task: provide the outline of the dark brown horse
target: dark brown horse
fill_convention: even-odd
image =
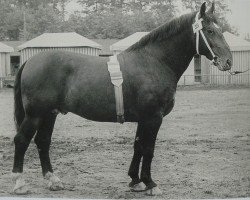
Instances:
[[[203,19],[202,23],[203,31],[208,43],[200,36],[198,43],[199,53],[214,61],[220,70],[225,71],[231,68],[232,56],[214,14],[214,3],[208,12],[204,3],[198,14],[196,12],[179,17],[154,30],[118,56],[124,81],[123,86],[124,110],[125,122],[138,122],[134,145],[134,154],[128,173],[132,180],[129,186],[134,191],[146,190],[153,195],[161,192],[151,177],[151,164],[154,152],[156,138],[163,119],[173,108],[177,82],[188,66],[191,60],[196,53],[196,35],[193,31],[192,24],[199,19]],[[55,120],[58,112],[66,113],[71,112],[90,120],[102,122],[116,122],[116,110],[114,90],[107,67],[108,59],[65,52],[56,51],[40,53],[30,59],[21,67],[16,77],[15,86],[15,116],[17,133],[14,139],[15,145],[15,151],[13,172],[16,176],[16,184],[14,189],[15,193],[25,193],[25,183],[22,178],[24,155],[34,135],[40,158],[43,175],[50,181],[50,189],[55,190],[62,189],[62,183],[53,173],[49,155],[49,149]],[[139,166],[142,159],[141,173],[139,177]],[[214,54],[209,51],[209,46]]]

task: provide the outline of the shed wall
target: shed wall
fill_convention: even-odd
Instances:
[[[67,47],[63,48],[64,47],[54,47],[50,48],[26,48],[21,50],[21,57],[20,59],[21,65],[30,58],[38,53],[43,51],[60,50],[73,52],[87,55],[98,56],[100,51],[101,51],[100,49],[89,47],[70,47],[72,48]]]
[[[238,74],[234,76],[232,76],[227,72],[223,72],[217,69],[219,68],[212,66],[206,66],[210,68],[209,76],[210,75],[212,75],[208,78],[210,79],[209,82],[211,84],[217,84],[221,85],[226,84],[238,84],[249,85],[250,83],[250,73],[249,71],[244,73]],[[249,69],[250,69],[250,50],[246,51],[232,51],[233,61],[233,66],[231,71],[245,71]]]
[[[10,53],[0,53],[0,77],[5,77],[11,74],[10,63]]]

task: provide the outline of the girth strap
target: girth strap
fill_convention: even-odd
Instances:
[[[122,73],[120,70],[120,66],[116,56],[111,56],[109,62],[107,62],[108,66],[108,70],[110,74],[112,84],[114,85],[114,89],[115,95],[116,105],[117,121],[120,123],[124,123],[125,119],[124,118],[124,108],[123,97],[122,86],[123,80]]]

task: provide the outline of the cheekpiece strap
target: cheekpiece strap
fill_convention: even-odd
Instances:
[[[192,26],[193,27],[193,31],[196,35],[196,52],[199,56],[200,55],[199,50],[199,35],[201,34],[202,37],[213,58],[212,62],[213,60],[214,62],[215,57],[216,57],[207,40],[204,34],[202,28],[203,30],[203,26],[202,23],[203,19],[201,18],[199,19],[200,12],[197,12],[197,13],[195,17],[195,21]]]

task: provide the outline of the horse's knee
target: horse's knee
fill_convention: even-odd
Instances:
[[[41,150],[44,149],[48,149],[50,145],[51,141],[51,139],[46,137],[42,137],[38,135],[36,135],[34,141],[37,146],[37,148]]]
[[[138,139],[139,140],[135,140],[134,145],[134,151],[141,154],[143,149],[143,147],[141,141]]]
[[[154,148],[152,147],[144,147],[143,152],[143,158],[146,159],[144,158],[151,159],[154,157]]]

